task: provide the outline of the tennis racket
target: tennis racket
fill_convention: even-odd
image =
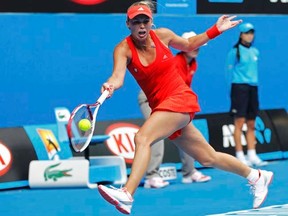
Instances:
[[[67,127],[67,130],[69,141],[73,148],[75,152],[81,152],[85,150],[89,144],[93,136],[94,131],[95,129],[96,119],[99,108],[103,103],[108,96],[110,92],[106,89],[94,104],[81,104],[76,107],[72,112],[69,119]],[[90,128],[86,130],[81,129],[79,125],[79,122],[84,119],[88,120],[91,124]]]

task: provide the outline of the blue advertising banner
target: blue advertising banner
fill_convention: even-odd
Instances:
[[[220,114],[201,115],[201,117],[207,119],[209,128],[209,143],[214,147],[216,151],[223,152],[233,155],[235,155],[235,143],[233,135],[234,133],[234,128],[233,117],[228,113],[218,113]],[[256,147],[257,152],[262,159],[267,160],[279,159],[283,157],[281,146],[279,144],[279,138],[275,129],[273,125],[273,120],[268,116],[266,111],[260,111],[259,116],[257,116],[255,124],[255,133],[257,142]],[[244,151],[245,153],[247,149],[247,142],[245,137],[247,129],[246,123],[244,124],[243,129],[241,140]]]

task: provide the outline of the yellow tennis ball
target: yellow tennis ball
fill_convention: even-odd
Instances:
[[[86,131],[90,129],[91,127],[91,122],[87,119],[83,119],[78,122],[78,126],[82,131]]]

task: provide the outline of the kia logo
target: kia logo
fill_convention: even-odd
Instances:
[[[135,147],[134,138],[140,127],[137,125],[132,124],[128,123],[117,123],[110,125],[106,130],[106,134],[110,136],[110,137],[106,142],[107,148],[115,155],[121,156],[124,157],[126,163],[132,164],[134,156],[135,151]]]

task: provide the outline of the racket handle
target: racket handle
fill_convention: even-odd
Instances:
[[[105,90],[102,94],[97,101],[99,103],[102,105],[102,104],[108,96],[109,95],[109,91],[107,90]]]

